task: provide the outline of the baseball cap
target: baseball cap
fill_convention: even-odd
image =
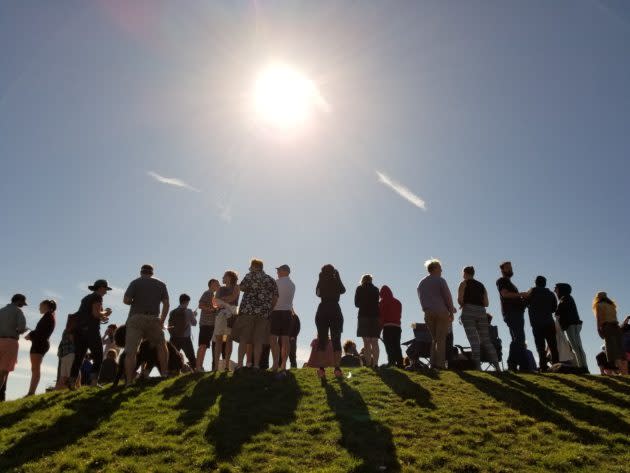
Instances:
[[[18,294],[13,295],[11,299],[11,303],[17,303],[22,302],[25,306],[27,305],[26,300],[26,296],[18,293]]]
[[[278,270],[285,271],[289,273],[291,272],[289,265],[285,264],[282,265],[276,268]]]

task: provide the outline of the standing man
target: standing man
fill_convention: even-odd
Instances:
[[[22,308],[27,305],[25,296],[21,294],[15,294],[12,298],[10,303],[0,310],[0,392],[2,392],[2,401],[4,400],[6,383],[9,373],[13,371],[17,362],[19,347],[19,335],[23,334],[26,330],[26,320]]]
[[[446,345],[446,339],[449,333],[456,309],[453,304],[452,296],[446,281],[441,277],[442,273],[442,269],[440,261],[436,259],[425,261],[425,266],[429,275],[420,281],[417,291],[422,309],[425,315],[425,321],[432,338],[431,353],[431,364],[432,368],[445,369]]]
[[[92,292],[82,299],[75,319],[76,323],[73,332],[75,351],[75,357],[71,368],[68,387],[75,390],[77,378],[89,349],[93,360],[92,369],[89,375],[89,379],[81,379],[81,385],[93,385],[97,384],[103,357],[103,348],[100,327],[102,321],[107,321],[112,312],[110,308],[103,310],[103,298],[111,288],[106,280],[102,279],[87,287]]]
[[[282,372],[286,371],[286,364],[289,351],[289,339],[292,322],[293,306],[293,301],[295,293],[295,285],[289,277],[290,271],[290,267],[285,264],[276,268],[278,277],[276,281],[278,296],[274,309],[270,316],[270,330],[271,334],[270,341],[273,362],[272,369],[274,372],[278,370],[278,362],[281,362],[279,367]]]
[[[144,338],[156,349],[161,376],[166,376],[168,372],[168,353],[164,335],[164,323],[169,312],[169,298],[166,285],[161,281],[153,277],[154,269],[152,265],[146,264],[141,267],[140,277],[131,282],[124,295],[123,303],[131,306],[126,324],[125,360],[126,382],[127,386],[133,383],[136,366],[136,356],[140,344]],[[162,304],[162,309],[160,314],[160,304]]]
[[[240,289],[244,294],[239,309],[239,313],[232,330],[232,336],[239,344],[237,369],[241,368],[248,344],[253,345],[253,351],[254,357],[253,366],[259,369],[263,345],[269,342],[270,334],[270,326],[269,317],[272,310],[275,306],[279,296],[278,287],[274,279],[266,274],[263,270],[263,261],[256,259],[252,259],[250,264],[249,273],[241,280]]]
[[[214,353],[215,341],[212,342],[215,325],[216,315],[219,309],[212,303],[216,292],[220,289],[221,285],[217,279],[210,279],[208,282],[208,289],[202,295],[198,304],[201,311],[199,326],[198,349],[196,359],[196,371],[200,372],[204,371],[203,365],[207,349],[211,346],[212,360],[212,366],[215,366],[215,357]]]
[[[197,325],[197,321],[195,312],[188,308],[191,299],[189,295],[185,294],[181,294],[179,298],[179,306],[170,313],[169,318],[168,325],[170,336],[170,341],[178,351],[183,351],[188,361],[190,367],[193,372],[196,368],[196,360],[195,353],[191,337],[191,327]]]
[[[519,365],[523,370],[527,369],[528,363],[525,344],[524,317],[525,305],[523,297],[511,280],[513,276],[513,270],[511,262],[507,261],[500,265],[502,277],[498,279],[496,283],[500,296],[503,317],[505,322],[509,329],[511,337],[508,360],[508,370],[517,371]]]
[[[555,321],[553,315],[557,308],[557,303],[556,296],[546,286],[547,282],[546,278],[542,276],[538,276],[535,281],[535,287],[531,289],[527,292],[526,302],[528,306],[529,317],[539,358],[539,368],[542,373],[548,371],[548,363],[545,342],[549,348],[552,364],[559,363],[559,356],[556,335]]]

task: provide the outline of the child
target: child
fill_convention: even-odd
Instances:
[[[59,366],[57,381],[55,388],[56,390],[60,390],[71,387],[68,385],[70,378],[70,371],[75,358],[74,350],[74,344],[72,332],[73,332],[76,319],[74,314],[68,314],[66,326],[64,331],[58,348]]]

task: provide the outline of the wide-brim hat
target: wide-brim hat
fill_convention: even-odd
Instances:
[[[100,288],[106,288],[107,291],[111,291],[112,289],[108,284],[107,280],[101,279],[100,280],[96,280],[94,284],[90,286],[88,286],[88,290],[95,291]]]

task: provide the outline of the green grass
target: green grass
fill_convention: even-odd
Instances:
[[[216,471],[221,472],[408,472],[435,471],[467,473],[484,471],[501,472],[552,471],[581,472],[630,472],[630,379],[564,375],[496,375],[472,372],[412,373],[390,369],[379,370],[355,369],[349,379],[319,382],[313,370],[297,370],[280,382],[267,373],[244,372],[237,375],[189,375],[126,389],[84,389],[77,392],[53,393],[0,405],[0,471],[49,472],[69,471],[162,472]]]

